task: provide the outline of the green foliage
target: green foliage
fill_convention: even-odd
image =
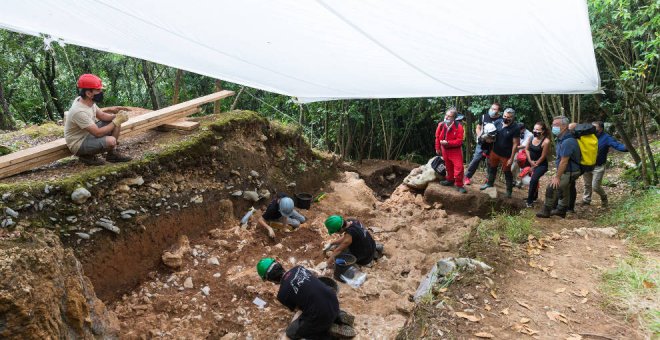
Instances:
[[[480,237],[490,240],[497,245],[503,238],[515,243],[522,243],[528,240],[528,235],[540,236],[540,231],[534,225],[534,216],[532,210],[525,210],[514,216],[507,212],[497,213],[489,220],[484,220],[477,228],[477,232]]]
[[[660,249],[660,193],[658,189],[652,189],[628,198],[624,201],[616,205],[608,214],[604,214],[599,220],[599,223],[616,227],[626,235],[626,237],[643,247],[653,250]]]

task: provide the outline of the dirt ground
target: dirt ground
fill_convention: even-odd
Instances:
[[[384,202],[378,199],[371,188],[355,173],[349,172],[326,188],[327,197],[304,212],[309,221],[294,232],[278,231],[276,240],[271,240],[252,222],[247,229],[239,228],[238,221],[220,225],[209,236],[191,240],[192,252],[186,256],[182,270],[173,273],[165,270],[150,273],[150,279],[112,306],[121,321],[123,338],[224,339],[278,339],[293,315],[276,301],[277,286],[260,280],[255,271],[256,261],[265,256],[276,256],[289,268],[299,264],[315,269],[320,275],[332,276],[331,271],[324,268],[321,249],[330,239],[322,224],[326,216],[334,213],[358,217],[370,228],[377,241],[385,244],[385,257],[370,268],[362,268],[369,278],[357,289],[340,283],[339,300],[342,308],[356,315],[357,339],[393,339],[412,315],[414,305],[411,301],[420,280],[437,260],[458,254],[471,229],[479,223],[480,218],[449,214],[438,204],[424,202],[422,194],[409,191],[405,186],[399,186]],[[605,339],[635,339],[643,337],[634,324],[604,308],[604,300],[597,289],[601,273],[627,253],[626,244],[617,238],[584,236],[573,233],[571,229],[593,226],[593,222],[569,216],[566,220],[553,219],[537,221],[543,229],[542,247],[537,239],[531,240],[525,251],[515,251],[505,244],[495,251],[512,252],[513,262],[499,267],[488,277],[465,277],[442,294],[461,305],[461,310],[446,310],[421,334],[427,338],[474,338],[474,334],[485,332],[497,338],[516,339],[530,336],[540,339],[565,339],[572,335]],[[478,318],[476,322],[455,316],[456,311],[463,311]],[[266,308],[260,309],[252,302],[257,297],[267,302]],[[186,278],[191,278],[193,288],[183,288]],[[209,288],[208,297],[202,290]],[[479,190],[473,184],[469,190]]]

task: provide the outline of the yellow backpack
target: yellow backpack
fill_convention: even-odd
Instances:
[[[578,124],[573,133],[579,145],[581,157],[580,164],[581,171],[584,172],[592,171],[595,167],[598,149],[598,140],[595,127],[591,124]]]

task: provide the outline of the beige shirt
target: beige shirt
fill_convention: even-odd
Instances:
[[[65,113],[64,134],[67,146],[74,155],[78,152],[84,140],[90,133],[84,129],[96,124],[96,112],[100,110],[95,103],[90,107],[81,102],[78,96],[73,102],[71,107],[67,113]]]

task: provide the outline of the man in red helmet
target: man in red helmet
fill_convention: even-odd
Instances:
[[[88,165],[101,165],[106,162],[96,156],[101,153],[107,152],[105,159],[110,162],[125,162],[132,159],[116,152],[117,141],[120,133],[120,125],[129,119],[125,111],[114,114],[106,113],[100,110],[96,104],[103,100],[103,86],[100,78],[92,74],[82,74],[78,80],[77,84],[79,95],[73,102],[71,107],[65,117],[64,135],[68,147],[73,154],[79,157],[80,161]]]

